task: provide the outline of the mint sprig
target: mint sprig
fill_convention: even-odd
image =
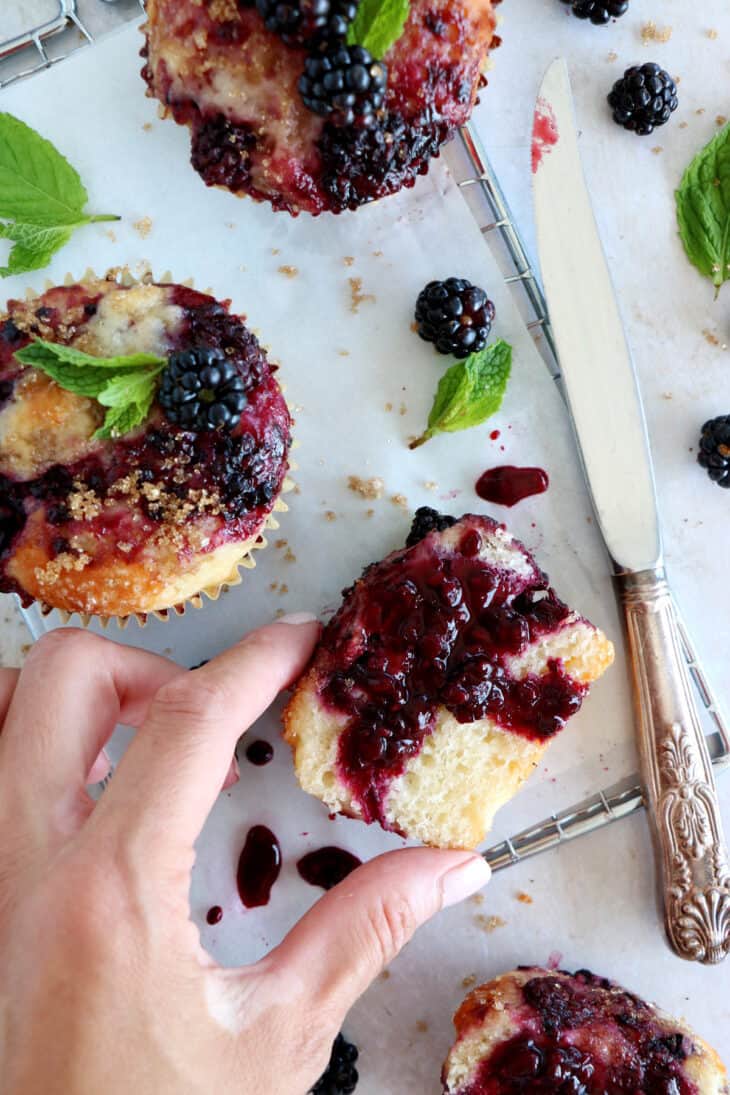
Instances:
[[[676,202],[680,236],[689,260],[705,276],[711,279],[718,293],[724,282],[730,278],[730,124],[715,136],[694,158],[686,170],[676,193]]]
[[[77,228],[94,222],[120,220],[115,214],[92,215],[85,212],[88,194],[77,172],[51,143],[17,118],[7,113],[0,113],[0,236],[14,243],[6,266],[0,268],[0,276],[4,277],[46,267],[54,253],[66,243]]]
[[[42,370],[64,389],[97,400],[106,410],[104,424],[94,433],[94,439],[114,438],[131,431],[146,420],[157,389],[157,377],[168,363],[166,359],[152,354],[144,353],[106,358],[95,357],[73,347],[41,340],[37,340],[15,353],[16,360],[22,364]]]
[[[511,370],[512,348],[505,340],[499,340],[482,350],[456,363],[441,378],[430,414],[426,431],[409,445],[411,449],[417,448],[437,434],[443,432],[455,432],[481,424],[500,408]]]
[[[376,60],[381,60],[394,43],[402,36],[410,11],[410,0],[360,0],[358,11],[348,30],[347,42],[351,45],[359,45],[367,49]]]

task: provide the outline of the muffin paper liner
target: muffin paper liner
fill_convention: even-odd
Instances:
[[[55,612],[61,624],[66,624],[76,618],[84,628],[95,622],[105,629],[114,622],[120,630],[126,629],[130,622],[134,619],[140,628],[144,628],[152,617],[166,624],[174,616],[183,616],[189,608],[201,610],[206,600],[217,601],[222,593],[242,582],[242,571],[254,569],[257,563],[253,553],[264,549],[269,545],[264,533],[280,528],[279,522],[273,514],[287,512],[289,507],[278,495],[271,511],[266,517],[254,541],[248,548],[225,581],[214,586],[206,587],[179,604],[146,613],[133,613],[126,616],[102,616],[97,614],[61,609],[39,600],[33,601],[44,618]],[[113,281],[123,286],[154,282],[173,282],[173,274],[167,270],[156,278],[149,267],[137,277],[125,266],[110,268],[102,278],[91,268],[87,268],[79,279],[68,272],[63,279],[63,285],[71,285],[89,280],[102,280]],[[298,470],[298,465],[289,458],[287,473],[283,481],[280,494],[290,493],[296,484],[288,472]],[[27,288],[25,295],[27,301],[42,295]],[[53,288],[58,283],[46,278],[43,291]],[[190,278],[177,283],[190,288],[194,288],[194,280]],[[212,294],[212,289],[201,290]],[[292,448],[298,445],[294,440]]]

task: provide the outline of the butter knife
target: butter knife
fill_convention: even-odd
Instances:
[[[533,186],[540,264],[565,392],[597,520],[613,564],[616,593],[624,612],[634,688],[638,741],[644,797],[655,846],[658,880],[668,941],[680,957],[709,964],[723,961],[730,949],[730,872],[713,772],[681,645],[674,604],[664,569],[652,465],[642,403],[630,353],[582,170],[570,81],[565,60],[555,60],[546,73],[535,109],[532,152]]]

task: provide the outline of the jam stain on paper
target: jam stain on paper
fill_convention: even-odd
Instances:
[[[549,486],[549,475],[541,468],[506,465],[488,469],[477,481],[475,488],[477,495],[485,501],[504,506],[511,507],[525,498],[545,492]]]
[[[533,125],[532,150],[532,173],[536,174],[544,158],[557,143],[560,138],[554,113],[549,103],[540,97],[537,103]]]
[[[252,828],[249,832],[239,859],[237,874],[237,887],[242,903],[248,908],[262,907],[268,904],[273,886],[278,878],[281,870],[282,861],[280,845],[275,835],[266,827],[259,825]]]
[[[361,861],[358,857],[346,850],[333,846],[327,846],[307,854],[298,861],[297,870],[301,878],[312,886],[316,886],[329,890],[343,880],[354,870],[361,865]]]

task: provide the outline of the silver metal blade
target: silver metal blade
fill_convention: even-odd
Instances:
[[[661,546],[651,461],[643,409],[629,349],[582,170],[570,82],[565,60],[556,60],[547,71],[536,106],[533,134],[533,182],[538,244],[542,275],[567,398],[599,524],[612,559],[622,568],[632,570],[653,568],[660,564]]]

